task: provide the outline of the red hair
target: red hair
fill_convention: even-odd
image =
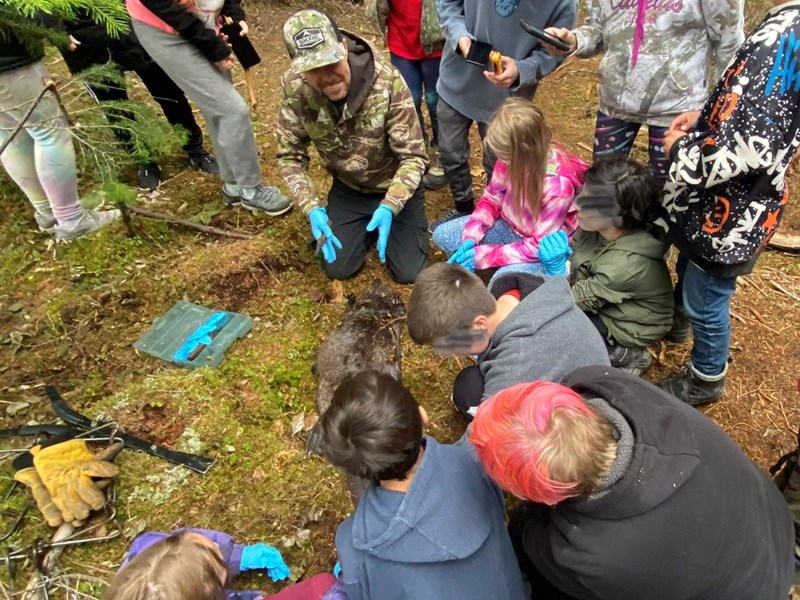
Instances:
[[[589,494],[600,482],[613,461],[616,451],[616,445],[610,424],[596,414],[574,390],[558,384],[539,381],[531,383],[518,384],[500,392],[479,407],[469,436],[487,473],[503,488],[520,498],[553,506],[566,499]]]

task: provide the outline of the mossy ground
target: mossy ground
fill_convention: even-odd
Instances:
[[[33,230],[30,208],[21,193],[0,173],[0,368],[0,413],[6,426],[55,421],[43,392],[43,383],[56,384],[70,404],[93,417],[113,419],[130,432],[174,448],[201,453],[218,461],[205,476],[140,453],[125,450],[118,459],[117,520],[129,534],[141,528],[167,530],[182,526],[216,528],[244,542],[264,541],[280,547],[296,579],[330,569],[335,561],[333,538],[336,524],[351,510],[337,470],[303,454],[304,434],[291,432],[302,414],[305,428],[313,423],[315,381],[310,369],[318,345],[337,324],[345,307],[313,300],[328,284],[309,245],[307,223],[297,211],[277,220],[221,207],[217,181],[189,170],[183,158],[162,161],[165,182],[160,196],[139,199],[157,209],[220,226],[259,234],[254,241],[232,241],[198,234],[157,221],[134,218],[136,238],[128,238],[121,224],[64,247],[50,247],[47,237]],[[794,387],[800,357],[796,342],[800,304],[771,287],[770,280],[800,296],[800,266],[794,257],[768,252],[753,275],[742,281],[734,303],[734,361],[726,399],[707,411],[764,467],[790,447],[799,412]],[[242,311],[255,318],[252,333],[235,344],[218,369],[183,370],[136,352],[131,345],[154,320],[182,298],[213,308]],[[273,129],[279,77],[287,63],[279,28],[295,5],[251,3],[246,4],[255,41],[265,61],[257,70],[261,106],[254,120],[266,181],[276,181]],[[537,97],[561,142],[589,159],[596,98],[594,64],[576,62],[543,82]],[[430,433],[445,442],[457,438],[464,428],[448,401],[454,375],[465,362],[446,358],[414,345],[406,336],[402,342],[405,382],[431,415]],[[59,561],[67,572],[86,576],[79,589],[88,597],[98,597],[124,555],[130,539],[123,535],[113,541],[70,548]],[[19,547],[53,534],[34,512],[30,512],[21,530],[0,546]],[[688,347],[659,346],[651,380],[668,374],[684,360]],[[352,4],[329,5],[344,27],[378,40]],[[343,284],[345,292],[357,293],[374,278],[389,279],[373,255],[360,276]],[[450,207],[448,192],[428,194],[428,215],[433,219]],[[19,489],[3,504],[2,530],[27,496]],[[240,585],[268,590],[279,589],[261,575],[245,578]],[[327,189],[326,174],[312,158],[312,172],[321,190]],[[800,228],[794,193],[785,227]],[[766,11],[766,3],[748,3],[749,24]],[[10,484],[12,470],[7,462],[0,464],[3,490]],[[26,411],[10,417],[5,409],[18,402],[30,403]],[[82,186],[91,202],[102,196],[87,180]],[[18,570],[17,584],[31,575],[29,563]],[[63,65],[50,58],[52,72],[63,78]],[[480,172],[477,144],[473,143],[475,174]],[[3,449],[22,442],[0,439]],[[394,286],[406,300],[411,289]],[[146,97],[134,81],[134,96]]]

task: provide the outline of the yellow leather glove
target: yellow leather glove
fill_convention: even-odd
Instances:
[[[31,488],[31,491],[37,506],[48,524],[53,527],[59,527],[63,522],[62,513],[55,505],[50,494],[36,471],[35,467],[29,467],[15,472],[14,478],[20,482]]]
[[[117,455],[121,448],[121,444],[116,444],[96,455],[89,450],[84,440],[74,439],[44,448],[37,446],[31,449],[35,468],[57,508],[61,511],[64,521],[72,523],[82,521],[88,517],[91,510],[99,510],[105,505],[106,497],[92,477],[107,478],[116,476],[119,471],[118,467],[106,459]]]

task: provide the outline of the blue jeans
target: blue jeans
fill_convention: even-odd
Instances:
[[[433,233],[433,243],[450,257],[460,247],[465,226],[470,217],[464,216],[446,222],[438,226]],[[499,218],[495,223],[486,233],[480,243],[490,245],[503,245],[517,242],[523,240],[504,219]],[[524,272],[539,275],[543,275],[543,270],[539,262],[532,263],[521,263],[506,265],[498,269],[492,277],[489,283],[489,287],[498,276],[510,272]]]
[[[730,317],[729,313],[730,299],[736,288],[736,277],[728,278],[718,277],[708,274],[680,253],[676,266],[678,280],[675,290],[675,303],[678,308],[682,307],[691,323],[694,336],[694,341],[691,353],[691,361],[696,370],[705,375],[711,376],[718,375],[724,372],[728,360],[730,341]]]
[[[421,110],[421,104],[424,90],[424,96],[430,117],[432,134],[431,145],[438,148],[438,126],[437,111],[438,95],[436,88],[439,76],[440,57],[414,60],[404,58],[390,52],[391,62],[398,70],[409,88],[423,131],[425,130]]]

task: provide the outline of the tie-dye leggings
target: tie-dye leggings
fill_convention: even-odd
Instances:
[[[7,172],[27,196],[37,213],[45,216],[54,215],[58,223],[69,223],[81,217],[83,210],[78,200],[76,158],[72,137],[62,116],[56,100],[49,91],[38,104],[24,126],[0,156],[0,161]],[[0,143],[4,143],[51,77],[41,61],[6,72],[0,73]]]
[[[612,117],[598,111],[597,115],[594,142],[594,159],[616,156],[627,156],[632,148],[637,134],[642,124]],[[648,141],[649,163],[651,173],[662,181],[666,180],[669,168],[669,161],[664,153],[664,144],[663,140],[667,127],[648,125]]]

